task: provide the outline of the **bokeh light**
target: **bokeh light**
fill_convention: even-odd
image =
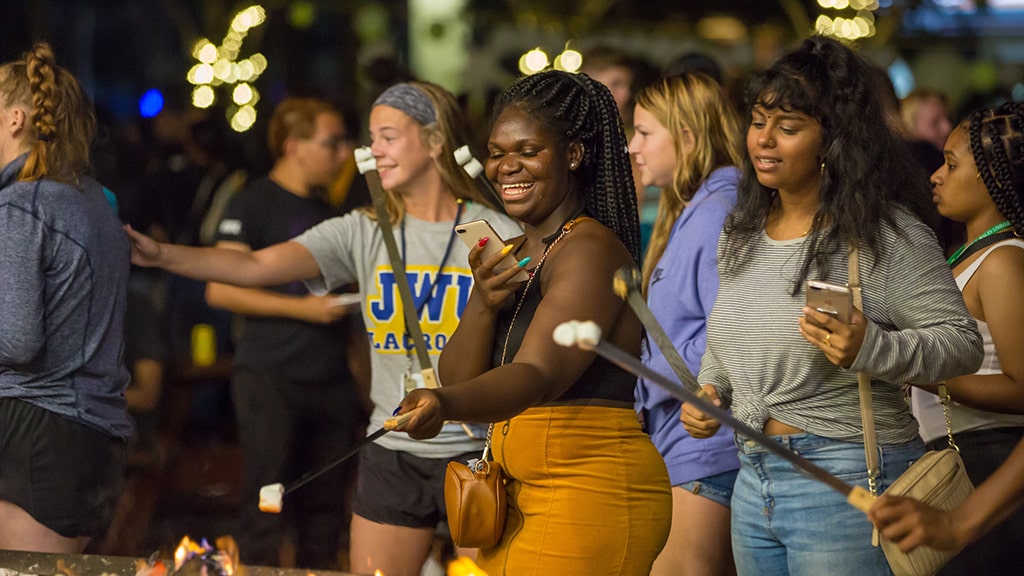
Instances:
[[[192,104],[197,108],[205,109],[213,105],[217,97],[215,87],[223,86],[231,91],[231,99],[237,106],[228,111],[227,116],[232,129],[243,133],[255,124],[257,114],[254,105],[259,101],[259,93],[252,84],[266,70],[268,63],[262,54],[257,53],[238,62],[238,56],[249,30],[264,23],[266,19],[266,12],[261,5],[252,5],[236,13],[220,46],[203,37],[193,44],[192,55],[198,62],[186,73],[186,80],[195,87],[192,93]],[[296,5],[306,4],[309,11],[315,9],[309,1],[299,1]],[[293,6],[292,16],[296,12]]]
[[[158,89],[148,89],[139,99],[139,113],[144,118],[151,118],[157,116],[162,110],[164,106],[164,96]]]

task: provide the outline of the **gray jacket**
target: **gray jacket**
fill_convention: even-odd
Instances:
[[[20,399],[123,439],[132,433],[123,392],[130,378],[122,360],[125,303],[130,259],[129,243],[98,182],[84,178],[78,187],[48,180],[25,182],[16,180],[26,159],[24,154],[0,170],[0,397]]]

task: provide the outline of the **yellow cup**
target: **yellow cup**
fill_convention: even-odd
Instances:
[[[192,355],[193,364],[197,366],[210,366],[216,362],[216,335],[214,327],[209,324],[197,324],[192,327],[191,337]]]

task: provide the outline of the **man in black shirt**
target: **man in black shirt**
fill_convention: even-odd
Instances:
[[[259,486],[290,481],[329,462],[338,450],[354,441],[354,424],[359,416],[359,396],[346,364],[347,317],[353,308],[335,304],[335,296],[314,296],[299,282],[263,289],[252,289],[209,283],[206,295],[208,304],[239,314],[243,322],[235,352],[232,391],[241,442],[246,461],[246,487],[237,534],[244,564],[277,565],[283,527],[282,517],[260,513],[257,508]],[[254,251],[290,239],[322,221],[340,214],[323,199],[323,189],[335,178],[353,151],[339,112],[326,102],[310,99],[287,99],[277,107],[269,125],[268,142],[276,162],[268,175],[252,182],[233,199],[218,227],[217,247]],[[340,466],[290,495],[285,518],[295,519],[296,563],[306,568],[337,569],[339,540],[347,529],[347,468]]]

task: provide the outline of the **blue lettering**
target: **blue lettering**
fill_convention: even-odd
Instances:
[[[397,339],[394,333],[388,333],[385,338],[383,346],[384,350],[395,350],[399,349],[399,344]]]
[[[370,306],[370,315],[379,322],[389,322],[394,316],[396,312],[396,304],[395,300],[396,286],[395,277],[393,272],[382,272],[378,274],[379,293],[378,297],[375,301],[371,299]]]
[[[456,280],[458,287],[457,315],[460,319],[463,312],[471,292],[473,281],[473,277],[470,275],[459,275]]]
[[[421,312],[420,317],[421,321],[433,324],[444,324],[445,301],[454,295],[456,316],[461,317],[471,293],[473,282],[473,276],[466,274],[441,273],[436,279],[433,294],[429,290],[436,273],[412,271],[407,271],[407,277],[409,281],[414,304]],[[379,323],[395,322],[398,311],[399,302],[396,277],[392,271],[379,271],[378,276],[378,294],[368,299],[369,309],[369,316]]]
[[[442,320],[443,305],[447,288],[452,284],[452,276],[449,274],[442,274],[437,281],[437,285],[435,294],[441,297],[430,298],[427,308],[427,321],[434,323],[440,323]]]

